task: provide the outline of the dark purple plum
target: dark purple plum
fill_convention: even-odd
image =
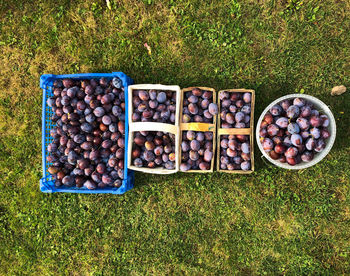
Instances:
[[[296,134],[292,134],[291,139],[291,141],[294,146],[298,146],[302,144],[303,140],[301,136],[300,135],[295,133]]]
[[[189,158],[194,161],[198,160],[199,156],[198,152],[193,150],[192,149],[189,153]]]
[[[314,127],[319,127],[321,126],[323,122],[321,118],[319,116],[313,115],[312,117],[311,115],[310,121],[310,125]]]
[[[81,125],[81,130],[87,133],[91,133],[93,130],[93,126],[90,124],[86,122]]]
[[[165,92],[159,92],[157,96],[157,100],[159,103],[163,103],[166,102],[167,96]]]
[[[142,167],[143,166],[143,162],[142,162],[141,158],[138,158],[134,159],[134,160],[133,164],[137,167]]]
[[[309,162],[313,160],[314,156],[314,154],[310,151],[305,151],[301,156],[302,161],[305,162]]]
[[[277,116],[281,115],[282,111],[282,109],[280,105],[275,105],[271,107],[270,110],[269,110],[272,116]]]
[[[198,151],[200,148],[200,142],[196,140],[192,140],[190,143],[190,148],[195,151]]]
[[[244,121],[245,114],[242,112],[237,112],[235,115],[235,120],[238,124],[239,123]]]
[[[250,161],[245,161],[241,163],[240,166],[242,170],[247,171],[251,169],[251,166]]]
[[[186,141],[182,141],[181,146],[182,151],[185,152],[189,151],[190,150],[190,146],[188,142]]]
[[[296,134],[300,132],[300,129],[298,124],[296,123],[289,123],[288,127],[287,129],[290,134]]]
[[[271,151],[274,147],[274,144],[272,140],[268,138],[264,138],[262,142],[263,149],[267,152]]]
[[[323,141],[325,140],[321,138],[317,140],[315,149],[314,150],[319,153],[320,152],[321,152],[325,149],[326,145],[325,141]]]
[[[329,119],[327,115],[321,115],[320,118],[322,121],[322,126],[324,127],[328,127],[329,125]]]
[[[295,98],[293,101],[293,105],[300,107],[304,106],[306,102],[305,101],[303,98]]]
[[[251,93],[247,92],[243,94],[243,101],[246,103],[251,103]]]
[[[321,137],[324,139],[328,139],[330,136],[330,134],[329,130],[324,128],[324,129],[321,130]]]
[[[288,118],[293,119],[298,117],[300,113],[300,111],[299,107],[295,105],[291,105],[287,110],[286,113],[288,117]]]
[[[102,107],[97,107],[93,112],[96,117],[100,117],[104,116],[105,112],[104,108]]]
[[[276,120],[276,125],[279,127],[284,129],[287,128],[289,123],[288,118],[285,117],[281,117]]]
[[[270,137],[276,136],[279,130],[279,127],[278,126],[274,124],[270,124],[267,128],[267,132]]]
[[[311,136],[315,139],[319,139],[321,136],[321,132],[319,128],[313,127],[315,128],[311,128],[310,131]]]
[[[300,112],[300,116],[306,118],[310,116],[311,114],[311,110],[310,106],[305,105],[301,107]]]
[[[190,166],[188,163],[181,163],[180,168],[180,170],[185,172],[186,171],[190,170],[191,167]]]
[[[299,117],[296,121],[296,122],[301,130],[307,130],[310,126],[310,125],[309,121],[305,118]],[[289,129],[288,130],[290,133]]]
[[[250,147],[249,143],[245,142],[246,143],[242,143],[241,146],[241,151],[244,153],[250,153]]]

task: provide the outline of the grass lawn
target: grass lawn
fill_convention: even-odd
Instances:
[[[0,0],[0,275],[49,274],[84,275],[201,274],[289,274],[350,274],[350,92],[336,98],[329,95],[333,86],[343,84],[350,87],[350,2],[346,0],[301,1],[295,0],[228,0],[202,1],[111,0],[111,9],[107,8],[105,1],[48,1]],[[139,83],[177,84],[183,87],[201,85],[219,89],[244,87],[256,90],[255,121],[269,103],[282,95],[299,92],[316,96],[329,105],[337,120],[337,138],[331,153],[318,165],[302,171],[287,171],[263,162],[260,151],[255,147],[256,170],[252,175],[210,174],[181,174],[164,176],[136,174],[135,188],[123,196],[103,195],[44,194],[39,191],[39,180],[41,176],[41,106],[42,92],[39,87],[39,76],[46,73],[111,72],[123,71]],[[144,46],[145,42],[152,48],[149,53]]]

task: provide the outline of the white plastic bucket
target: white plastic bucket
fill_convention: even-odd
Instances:
[[[333,115],[327,105],[318,99],[314,97],[309,95],[299,94],[291,94],[284,96],[277,99],[267,106],[260,116],[257,124],[256,131],[256,138],[258,146],[264,157],[269,160],[273,164],[282,168],[289,169],[294,169],[298,170],[307,168],[312,166],[319,162],[328,154],[332,147],[334,143],[336,136],[336,123]],[[261,124],[265,115],[270,109],[273,105],[277,104],[282,101],[287,99],[298,98],[302,98],[313,104],[321,113],[327,115],[329,119],[329,124],[328,129],[330,133],[330,137],[326,141],[326,146],[324,150],[320,153],[316,153],[313,160],[309,162],[302,162],[296,165],[292,166],[287,163],[282,163],[277,160],[272,159],[264,150],[260,141],[260,137],[259,133]]]

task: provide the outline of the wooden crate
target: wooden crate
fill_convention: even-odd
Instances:
[[[219,113],[217,123],[218,121],[217,130],[218,128],[217,141],[218,148],[217,151],[217,171],[222,172],[228,173],[245,174],[251,174],[254,170],[254,141],[253,137],[254,129],[253,131],[254,125],[254,117],[255,95],[255,91],[248,89],[226,89],[218,91],[218,95],[220,95],[221,91],[225,91],[231,93],[244,93],[248,92],[252,94],[251,100],[251,104],[250,127],[248,128],[221,128],[221,119],[220,115],[221,111],[221,104],[219,98],[218,101]],[[223,135],[231,135],[229,134],[236,135],[249,135],[251,154],[251,170],[247,171],[239,170],[222,170],[220,167],[220,143],[221,145],[220,137]]]
[[[209,131],[213,133],[213,158],[211,162],[211,166],[209,170],[191,170],[185,171],[189,173],[193,172],[200,173],[204,173],[213,172],[214,168],[215,157],[216,141],[216,128],[217,116],[213,116],[213,123],[200,123],[194,122],[186,123],[182,123],[183,108],[184,94],[189,91],[195,88],[198,88],[202,90],[209,91],[213,92],[213,103],[217,103],[217,98],[216,94],[215,89],[207,87],[189,87],[181,90],[180,111],[180,131],[179,154],[179,158],[178,160],[181,165],[182,152],[181,147],[182,139],[182,135],[183,131],[188,131],[188,130],[204,132]]]
[[[169,174],[176,173],[179,169],[179,155],[180,137],[179,125],[181,93],[179,86],[173,86],[157,84],[140,84],[136,85],[132,85],[128,87],[129,94],[128,95],[129,108],[128,109],[129,130],[128,151],[128,168],[136,171],[140,171],[145,173],[164,174]],[[175,153],[176,157],[175,162],[175,170],[170,170],[159,167],[155,168],[137,167],[132,164],[132,153],[134,134],[140,131],[159,131],[171,133],[175,135]],[[169,90],[176,92],[176,103],[175,124],[171,124],[156,122],[132,122],[133,106],[132,100],[133,94],[133,90],[149,90],[151,89],[165,91]]]

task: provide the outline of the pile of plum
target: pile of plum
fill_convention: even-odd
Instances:
[[[213,132],[206,131],[208,132],[183,131],[182,134],[181,152],[182,150],[180,170],[182,171],[195,170],[209,170],[211,166],[211,162],[213,161]]]
[[[55,125],[49,132],[53,139],[46,149],[49,153],[47,161],[53,164],[47,169],[55,180],[55,185],[58,187],[62,185],[67,186],[85,187],[89,189],[103,188],[107,186],[114,187],[120,187],[124,178],[125,114],[125,98],[121,80],[117,77],[110,80],[105,79],[77,80],[70,79],[56,80],[53,85],[53,96],[47,100],[47,104],[52,110],[53,114],[51,118]]]
[[[166,91],[159,91],[151,89],[152,90],[133,90],[133,97],[132,101],[133,103],[132,122],[157,122],[173,124],[175,123],[176,115],[176,92],[168,90]]]
[[[293,166],[302,162],[309,162],[314,159],[314,154],[323,151],[326,145],[325,140],[330,137],[330,133],[327,127],[329,126],[329,118],[325,115],[320,115],[319,111],[315,109],[311,103],[302,98],[293,98],[295,99],[285,100],[273,106],[265,115],[260,127],[260,140],[264,150],[269,154],[271,158]]]
[[[183,107],[182,116],[182,122],[185,123],[195,122],[200,123],[200,122],[209,123],[213,123],[213,117],[218,114],[218,109],[217,105],[213,101],[213,91],[208,91],[202,90],[198,88],[194,88],[192,91],[188,91],[184,93]]]
[[[248,92],[244,93],[233,92],[221,91],[219,96],[220,102],[220,111],[221,109],[220,115],[221,123],[220,128],[250,128],[251,104],[252,95]]]
[[[132,155],[132,162],[134,166],[139,167],[153,168],[160,167],[171,170],[175,170],[175,161],[176,157],[175,150],[175,135],[170,133],[165,132],[149,131],[134,132]]]
[[[251,161],[250,163],[251,157],[250,153],[251,151],[250,146],[249,135],[221,135],[220,144],[220,170],[240,170],[249,171],[251,168]]]

